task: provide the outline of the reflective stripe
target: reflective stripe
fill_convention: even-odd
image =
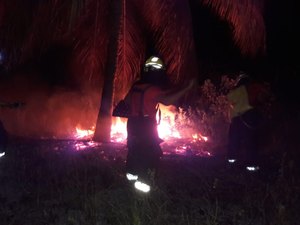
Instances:
[[[236,161],[236,159],[228,159],[228,162],[231,163],[235,163]]]
[[[248,166],[245,168],[249,171],[255,171],[259,170],[259,167],[257,166]]]
[[[127,172],[126,176],[129,181],[137,180],[138,179],[138,175],[135,175],[128,173]]]
[[[136,181],[134,185],[137,190],[141,191],[146,193],[150,191],[150,186],[147,184],[140,181]]]

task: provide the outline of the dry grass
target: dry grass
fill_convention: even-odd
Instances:
[[[298,220],[299,200],[299,168],[290,166],[291,160],[287,155],[282,155],[275,160],[267,159],[260,173],[250,174],[241,168],[231,169],[227,167],[221,157],[209,158],[177,157],[173,158],[164,157],[152,191],[149,195],[144,195],[135,191],[124,177],[124,156],[125,150],[118,152],[114,150],[114,146],[101,146],[97,148],[79,152],[72,150],[75,141],[31,140],[11,138],[7,157],[1,159],[0,166],[1,199],[0,224],[98,224],[194,224],[208,225],[217,224],[296,224]]]
[[[270,117],[270,123],[266,130],[264,145],[264,150],[261,155],[262,170],[256,174],[247,173],[243,167],[230,168],[226,165],[221,151],[216,152],[215,157],[207,158],[186,156],[176,157],[164,156],[151,193],[146,195],[136,192],[124,177],[124,163],[126,150],[113,145],[101,145],[96,148],[79,151],[74,150],[75,141],[43,140],[35,140],[11,138],[6,158],[0,158],[0,179],[1,189],[0,198],[1,204],[0,209],[1,224],[32,225],[48,224],[62,225],[69,224],[111,224],[115,225],[138,224],[162,224],[239,225],[249,224],[262,225],[276,224],[287,225],[297,224],[299,205],[299,168],[297,160],[299,143],[296,133],[298,119],[282,112],[279,116]],[[205,102],[201,101],[195,107],[198,114],[191,118],[198,122],[200,127],[208,128],[220,145],[224,140],[213,127],[226,125],[223,112],[226,106],[222,97],[226,91],[227,84],[231,84],[224,80],[221,88],[215,88],[213,83],[207,81],[201,88]]]

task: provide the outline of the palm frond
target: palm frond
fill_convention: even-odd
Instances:
[[[127,0],[123,0],[123,7],[120,26],[121,24],[118,43],[117,66],[115,77],[115,93],[120,95],[114,97],[117,99],[123,96],[128,90],[132,84],[137,79],[140,74],[141,70],[141,66],[144,60],[145,56],[146,45],[145,40],[145,33],[143,33],[143,28],[141,22],[142,20],[137,12],[137,9],[133,2]]]
[[[106,63],[107,61],[107,50],[109,36],[108,17],[108,2],[105,0],[100,0],[95,3],[94,1],[90,1],[84,8],[85,8],[84,12],[79,19],[79,21],[75,28],[72,34],[73,40],[73,56],[71,60],[71,71],[76,80],[85,86],[88,86],[99,89],[102,81]]]
[[[64,40],[71,32],[75,25],[77,20],[81,14],[84,5],[82,0],[62,1],[64,0],[50,0],[38,3],[33,13],[33,18],[31,24],[29,28],[29,32],[25,39],[22,47],[23,51],[23,57],[22,62],[29,58],[42,54],[49,46],[51,43]]]
[[[195,52],[191,17],[188,0],[176,0],[178,1],[168,0],[161,1],[146,1],[143,6],[143,15],[144,15],[149,28],[150,34],[152,34],[156,50],[163,58],[167,65],[167,71],[171,79],[175,83],[180,83],[187,78],[194,76],[197,72],[196,64],[189,64],[193,61],[195,61]]]
[[[243,55],[256,56],[265,53],[266,43],[266,35],[265,22],[263,17],[264,1],[260,0],[241,0],[237,1],[219,0],[199,0],[200,3],[209,7],[221,18],[229,22],[232,26],[233,38],[235,42],[240,49]]]

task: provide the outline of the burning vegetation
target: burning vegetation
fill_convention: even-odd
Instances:
[[[27,103],[23,111],[15,115],[3,112],[7,128],[11,133],[20,136],[51,138],[68,138],[77,137],[76,128],[82,130],[95,130],[99,127],[109,133],[110,126],[106,126],[98,122],[108,115],[114,102],[117,102],[139,76],[142,63],[149,52],[154,50],[160,53],[167,65],[167,72],[173,84],[177,85],[199,75],[193,30],[201,29],[194,26],[191,11],[190,1],[121,1],[112,5],[108,1],[78,0],[68,2],[62,1],[28,1],[27,10],[20,10],[22,2],[17,0],[12,1],[4,0],[0,6],[0,28],[3,35],[0,39],[0,50],[4,58],[1,62],[3,77],[3,86],[18,83],[14,88],[15,97]],[[264,24],[262,20],[263,9],[262,4],[247,0],[247,4],[226,4],[219,1],[194,1],[196,8],[209,8],[217,13],[221,19],[227,21],[228,32],[234,34],[232,42],[236,44],[245,55],[259,55],[265,44],[265,35]],[[166,132],[166,126],[171,126],[168,132],[172,132],[171,136],[175,135],[174,124],[167,124],[164,120],[159,132]],[[189,136],[198,135],[211,136],[202,133],[203,128],[199,127],[194,131],[190,131]],[[1,93],[4,98],[13,96],[11,91]],[[206,112],[199,116],[203,118],[211,112]],[[102,105],[105,101],[109,102],[102,110]],[[247,35],[244,34],[243,30],[247,30]],[[194,117],[194,112],[188,117]],[[179,135],[185,135],[186,131]]]
[[[5,109],[0,111],[1,120],[10,135],[10,141],[6,152],[0,155],[0,224],[123,224],[250,224],[297,224],[299,207],[299,159],[298,111],[284,112],[282,105],[266,105],[266,112],[271,119],[261,136],[263,148],[261,172],[250,174],[238,167],[234,169],[224,166],[223,154],[226,148],[229,119],[227,114],[229,105],[225,96],[234,83],[227,72],[251,60],[250,65],[266,53],[266,37],[265,6],[274,1],[173,0],[153,0],[149,1],[131,0],[116,1],[98,0],[27,0],[1,0],[0,5],[0,92],[3,101],[20,101],[25,103],[24,107],[15,110]],[[110,117],[112,106],[121,99],[138,76],[145,56],[153,51],[159,52],[168,66],[167,73],[173,85],[180,85],[193,78],[199,78],[199,85],[196,91],[181,102],[180,106],[166,107],[161,104],[162,116],[158,129],[160,137],[164,139],[161,172],[158,176],[152,192],[147,196],[135,192],[124,177],[124,163],[126,151],[126,119],[114,118],[108,128],[109,143],[91,141],[99,124],[99,118]],[[212,26],[218,31],[210,39],[215,41],[208,44],[203,36]],[[206,56],[199,53],[207,44],[212,61],[206,60]],[[228,67],[219,70],[218,65],[226,62]],[[228,60],[214,61],[221,54]],[[214,56],[210,46],[219,46]],[[107,100],[104,110],[99,114],[103,101]],[[228,47],[234,51],[222,51]],[[205,18],[205,14],[215,15]]]

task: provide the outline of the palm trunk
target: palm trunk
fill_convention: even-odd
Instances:
[[[93,140],[99,142],[110,142],[110,135],[112,120],[112,111],[113,99],[114,83],[116,67],[117,52],[118,46],[118,39],[120,26],[120,22],[122,10],[122,1],[118,0],[110,0],[110,7],[110,36],[108,50],[108,57],[106,66],[103,86],[101,103],[99,111]]]

